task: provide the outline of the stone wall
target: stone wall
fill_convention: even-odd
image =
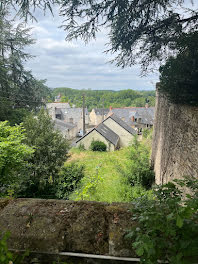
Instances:
[[[153,140],[152,153],[152,161],[156,176],[156,184],[163,184],[176,178],[179,179],[186,175],[198,177],[198,108],[190,106],[178,105],[169,102],[165,95],[161,94],[157,88],[156,97],[156,105]]]
[[[18,199],[10,200],[0,199],[0,231],[4,232],[8,230],[11,234],[8,243],[9,248],[17,250],[24,250],[28,249],[32,252],[47,252],[53,254],[60,252],[78,252],[82,253],[126,257],[135,255],[131,248],[131,241],[126,240],[125,234],[134,224],[131,220],[132,215],[130,204],[120,203],[111,204],[105,203],[80,201],[78,202],[59,200],[25,199]]]

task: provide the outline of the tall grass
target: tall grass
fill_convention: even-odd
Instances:
[[[128,157],[129,147],[113,152],[103,152],[81,151],[77,149],[73,148],[71,151],[71,157],[69,162],[74,161],[85,166],[85,177],[81,181],[81,185],[75,192],[70,195],[70,200],[83,200],[102,201],[111,203],[112,202],[129,202],[133,199],[145,194],[146,191],[140,186],[131,187],[127,182],[124,177],[120,172],[123,168],[123,171],[127,165],[129,161]],[[146,192],[149,193],[149,191]]]

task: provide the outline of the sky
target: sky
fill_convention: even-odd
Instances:
[[[65,40],[66,33],[61,27],[62,18],[55,14],[54,17],[50,14],[44,15],[37,12],[35,15],[38,22],[28,22],[28,26],[33,28],[31,31],[32,37],[37,40],[35,44],[27,48],[28,52],[35,57],[26,63],[26,68],[33,71],[32,72],[37,79],[47,79],[47,84],[50,88],[63,87],[67,87],[77,89],[83,89],[102,90],[106,89],[111,90],[122,90],[126,89],[141,90],[151,90],[155,89],[155,85],[158,80],[158,73],[150,74],[145,77],[140,77],[141,70],[139,65],[135,65],[124,69],[119,68],[109,62],[111,57],[104,52],[108,41],[106,32],[100,32],[96,39],[87,44],[80,40],[71,42]]]

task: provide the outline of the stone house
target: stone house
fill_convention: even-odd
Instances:
[[[94,125],[95,126],[101,123],[107,116],[109,112],[109,109],[107,108],[108,109],[104,108],[97,108],[99,109],[94,108],[94,110],[93,108],[89,115],[90,123],[90,125]]]
[[[75,138],[78,131],[77,125],[72,123],[67,123],[61,120],[57,119],[55,120],[54,121],[54,128],[62,133],[63,136],[69,140],[71,140]]]
[[[118,117],[114,114],[112,114],[112,115],[108,117],[101,123],[86,134],[76,142],[78,147],[80,144],[84,145],[85,149],[89,149],[92,141],[94,141],[98,140],[104,142],[107,146],[108,151],[113,151],[121,147],[125,147],[128,146],[132,141],[135,134],[136,136],[136,131],[125,123],[125,122]]]
[[[58,102],[55,102],[51,103],[47,103],[46,106],[47,109],[49,114],[54,121],[57,118],[62,120],[63,119],[62,112],[64,109],[68,109],[71,108],[69,104],[70,103],[62,103]]]
[[[52,120],[61,120],[65,122],[63,123],[68,123],[73,124],[76,126],[77,126],[78,131],[82,130],[83,126],[83,109],[81,108],[70,107],[69,103],[61,103],[58,102],[54,103],[48,103],[46,106],[47,109],[50,116],[51,116]],[[89,115],[87,107],[85,110],[85,125],[87,125],[88,127],[89,121]]]
[[[113,131],[105,125],[102,123],[101,123],[86,134],[76,142],[78,147],[81,145],[83,145],[85,149],[89,149],[92,142],[93,141],[100,141],[104,142],[107,147],[108,152],[109,151],[113,151],[116,150],[119,146],[119,136]]]
[[[109,114],[108,115],[114,114],[120,118],[125,122],[131,127],[135,129],[139,132],[142,132],[143,129],[148,128],[152,128],[153,126],[154,120],[155,108],[153,107],[148,107],[147,105],[144,107],[135,107],[115,108],[110,108]]]
[[[112,114],[103,121],[104,126],[105,125],[115,132],[119,137],[120,138],[119,143],[119,147],[127,147],[132,142],[133,138],[137,133],[136,131],[125,122],[114,114]]]

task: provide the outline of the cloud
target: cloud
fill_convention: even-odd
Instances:
[[[113,90],[128,89],[147,89],[154,89],[155,84],[158,80],[158,74],[153,74],[143,78],[140,77],[140,68],[138,65],[134,65],[134,67],[123,69],[118,68],[108,62],[111,58],[110,54],[105,54],[104,51],[107,47],[105,45],[108,41],[107,37],[108,31],[105,29],[97,34],[97,39],[92,41],[87,45],[81,40],[69,42],[65,40],[66,33],[63,29],[58,27],[61,25],[61,18],[54,14],[54,18],[50,15],[43,16],[39,13],[37,16],[39,23],[27,24],[34,29],[32,29],[32,37],[37,39],[37,43],[27,48],[27,51],[36,57],[26,63],[27,68],[32,70],[33,74],[40,79],[47,79],[47,83],[49,87],[69,87],[77,89],[87,88],[98,89],[109,89]]]

